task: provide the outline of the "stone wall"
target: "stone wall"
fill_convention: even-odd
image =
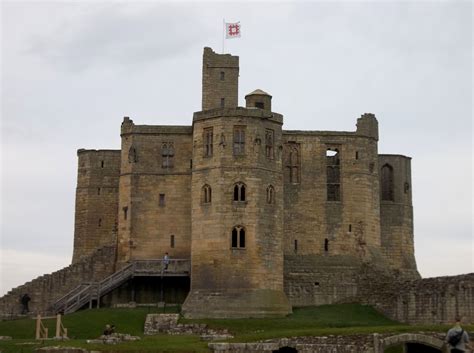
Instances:
[[[381,214],[381,233],[382,247],[390,268],[413,272],[414,278],[419,277],[417,270],[414,252],[413,215],[411,181],[411,160],[409,157],[397,155],[379,155],[379,164],[381,180],[381,189],[386,188],[390,193],[384,197],[381,192],[380,208]],[[383,180],[384,169],[391,176],[390,180]]]
[[[392,278],[384,278],[380,276],[373,278],[367,277],[360,287],[360,291],[355,301],[374,306],[384,314],[395,320],[412,324],[423,323],[449,324],[454,322],[455,316],[460,315],[465,323],[474,323],[474,273],[456,276],[430,278],[408,281],[396,281]]]
[[[432,347],[441,352],[445,352],[446,347],[443,341],[444,337],[444,333],[440,333],[422,332],[424,333],[386,334],[350,335],[341,336],[333,335],[317,337],[299,337],[272,339],[254,343],[210,343],[208,346],[213,353],[273,353],[278,352],[317,353],[383,353],[386,348],[393,346],[402,346],[411,343],[419,343],[421,347]],[[403,350],[406,352],[419,353],[421,350]]]
[[[354,132],[309,131],[283,131],[284,151],[282,170],[284,174],[284,255],[351,255],[363,259],[371,259],[371,249],[380,249],[380,213],[377,138]],[[328,193],[331,176],[339,181],[337,198],[331,199]],[[329,167],[331,151],[337,154],[336,168]],[[373,116],[369,117],[363,116],[362,120],[376,121]]]
[[[78,170],[75,209],[75,218],[74,241],[73,263],[78,261],[82,256],[89,255],[99,247],[116,242],[118,196],[121,150],[87,150],[81,149],[77,151],[78,159]]]
[[[20,303],[20,296],[27,292],[31,298],[29,305],[30,311],[35,314],[39,313],[44,314],[50,313],[50,306],[57,300],[82,283],[101,280],[114,272],[115,250],[115,246],[103,246],[91,254],[82,258],[69,266],[50,274],[46,274],[11,290],[7,294],[0,298],[0,318],[11,318],[17,316],[21,313],[22,307]]]
[[[192,126],[159,126],[135,125],[129,118],[125,118],[122,124],[122,160],[120,182],[118,229],[119,238],[118,245],[118,261],[122,263],[135,259],[161,259],[166,251],[173,258],[189,258],[191,242],[191,202],[192,130]]]

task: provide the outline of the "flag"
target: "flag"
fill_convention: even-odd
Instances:
[[[225,25],[226,31],[226,39],[238,38],[241,37],[241,27],[240,22],[232,23],[227,23],[226,21]]]

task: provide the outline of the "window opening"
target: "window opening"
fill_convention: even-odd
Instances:
[[[220,80],[223,81],[225,80],[225,73],[226,72],[222,71],[220,73]]]
[[[104,162],[102,159],[101,164],[101,168],[104,168]]]
[[[265,134],[265,145],[266,157],[270,159],[273,159],[274,157],[274,131],[269,129],[266,129]]]
[[[231,244],[232,248],[237,248],[238,240],[238,232],[237,228],[234,228],[232,231],[232,240]]]
[[[231,246],[233,248],[245,248],[246,244],[245,243],[245,230],[246,229],[241,226],[235,226],[232,231]]]
[[[329,248],[329,240],[326,238],[325,237],[324,244],[324,251],[327,252],[328,252]]]
[[[127,207],[123,207],[123,210],[124,220],[127,220],[128,211],[128,207],[126,206]]]
[[[288,178],[291,184],[296,184],[300,182],[300,144],[293,142],[289,142],[287,145],[287,149],[286,166]]]
[[[165,194],[159,194],[159,205],[160,207],[164,207],[165,205]]]
[[[245,184],[241,183],[238,183],[234,185],[234,201],[245,201],[246,199],[246,189]]]
[[[100,218],[99,217],[98,223],[98,227],[101,227],[102,223],[102,219]]]
[[[349,232],[353,231],[352,230],[352,226],[350,223],[349,228]]]
[[[162,145],[161,149],[162,161],[162,168],[173,168],[174,164],[174,154],[175,156],[174,143],[172,142],[163,142]]]
[[[205,157],[209,157],[213,155],[213,127],[204,129],[204,155]]]
[[[328,149],[326,153],[326,159],[327,193],[327,201],[340,201],[341,197],[340,196],[340,158],[338,149]]]
[[[274,187],[271,185],[267,187],[267,203],[269,204],[273,204],[274,202]]]
[[[170,247],[173,248],[175,247],[175,237],[174,235],[170,235]]]
[[[357,161],[359,157],[359,153],[357,150],[355,153],[355,158]]]
[[[405,182],[404,185],[404,192],[407,193],[409,192],[410,186],[408,182]]]
[[[225,107],[225,98],[221,98],[220,103],[220,107],[223,108]]]
[[[234,126],[233,137],[234,135],[234,140],[233,151],[234,155],[243,155],[245,152],[245,127],[241,126]]]
[[[101,193],[101,188],[99,188],[101,187],[97,188],[97,195],[100,195]]]
[[[206,184],[206,185],[203,186],[202,191],[202,202],[205,203],[211,203],[212,197],[212,190],[210,186]]]
[[[296,238],[294,241],[294,251],[297,252],[298,248],[298,241]]]
[[[382,182],[381,181],[382,187],[382,200],[385,201],[394,201],[394,187],[393,168],[390,164],[385,164],[382,168],[381,172]]]
[[[255,107],[260,109],[264,109],[264,103],[262,102],[255,102]]]

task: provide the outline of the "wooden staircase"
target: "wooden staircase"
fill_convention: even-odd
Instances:
[[[166,270],[162,260],[142,260],[134,261],[99,282],[82,283],[65,295],[59,299],[53,304],[52,309],[55,313],[60,313],[67,314],[77,311],[88,303],[91,309],[93,301],[99,303],[102,296],[110,292],[129,280],[134,277],[141,276],[157,276],[166,277],[189,276],[190,272],[190,260],[186,259],[173,259],[169,261],[168,267]]]

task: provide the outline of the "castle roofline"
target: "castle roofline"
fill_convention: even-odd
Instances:
[[[411,160],[413,158],[411,157],[399,154],[378,154],[378,156],[389,157],[399,157],[406,158]]]
[[[283,115],[281,114],[268,111],[262,109],[254,108],[237,107],[235,108],[218,108],[207,110],[195,112],[193,115],[193,123],[199,121],[212,118],[229,117],[245,117],[267,119],[275,122],[279,124],[283,124]]]
[[[257,89],[252,92],[246,95],[245,98],[249,97],[247,96],[256,95],[260,95],[272,97],[271,95],[264,91],[260,89]]]

